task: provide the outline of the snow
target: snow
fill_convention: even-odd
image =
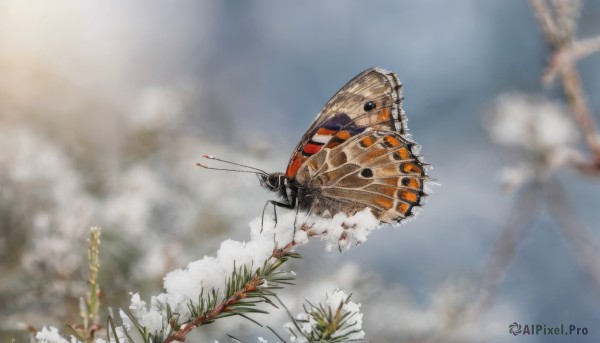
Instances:
[[[233,273],[234,267],[238,269],[244,266],[249,270],[253,271],[263,266],[265,262],[270,260],[275,249],[281,249],[292,243],[292,237],[295,237],[294,247],[308,243],[310,237],[318,237],[325,242],[325,249],[329,251],[334,249],[345,250],[349,249],[352,243],[364,243],[370,232],[379,227],[379,222],[368,208],[349,217],[341,212],[330,218],[311,216],[293,211],[279,211],[277,224],[273,217],[266,216],[263,224],[260,216],[250,222],[251,240],[246,242],[228,239],[222,242],[216,256],[205,256],[201,259],[190,263],[185,268],[173,270],[164,277],[164,293],[151,297],[150,306],[137,293],[133,294],[129,308],[137,320],[151,332],[159,331],[167,326],[166,309],[168,303],[172,311],[178,313],[180,323],[189,320],[191,315],[188,305],[191,301],[197,305],[201,290],[207,293],[213,289],[223,297],[227,278]],[[121,311],[125,329],[132,330],[133,326],[129,318]],[[342,293],[334,292],[332,302],[341,299]],[[349,304],[349,309],[356,310],[358,309]],[[296,225],[296,233],[294,234],[294,225]]]
[[[568,109],[561,104],[541,97],[518,94],[504,94],[497,99],[488,116],[486,126],[491,137],[494,142],[507,146],[524,148],[528,150],[540,150],[545,151],[558,149],[574,143],[578,137],[578,132],[568,115]]]
[[[300,313],[295,317],[297,325],[301,328],[299,333],[296,327],[293,323],[289,322],[284,325],[290,335],[290,341],[295,342],[307,342],[307,339],[319,324],[314,318],[312,314],[319,309],[319,307],[325,308],[325,312],[335,314],[342,304],[341,310],[342,314],[349,313],[347,321],[350,325],[346,326],[332,334],[331,338],[340,337],[350,333],[345,339],[346,341],[360,340],[364,338],[366,334],[362,330],[362,321],[363,315],[360,311],[360,305],[351,301],[346,302],[348,295],[337,288],[332,294],[326,296],[326,298],[317,302],[316,306],[308,309],[308,313]]]
[[[328,218],[315,215],[307,216],[307,214],[301,212],[297,214],[293,211],[289,211],[278,215],[277,225],[275,227],[274,218],[266,215],[264,224],[261,231],[261,218],[256,218],[250,222],[251,232],[252,239],[259,239],[259,237],[269,237],[277,242],[277,246],[280,247],[291,242],[292,229],[296,224],[296,231],[294,238],[296,245],[302,245],[308,243],[309,238],[313,236],[319,237],[325,244],[325,251],[331,251],[335,249],[344,250],[348,250],[352,245],[352,243],[360,244],[365,242],[369,234],[374,230],[380,227],[380,221],[374,216],[369,208],[365,209],[349,217],[343,213],[338,213]]]
[[[42,330],[37,332],[35,336],[36,341],[40,343],[74,343],[79,342],[73,337],[71,337],[71,342],[60,335],[57,328],[53,327],[48,327],[50,328],[43,327]]]
[[[326,298],[325,303],[330,308],[332,313],[335,313],[342,302],[344,304],[342,310],[343,313],[351,312],[349,323],[353,324],[344,329],[336,332],[332,337],[340,337],[352,331],[356,331],[348,336],[346,340],[356,340],[363,339],[365,335],[364,331],[362,331],[362,321],[363,315],[360,311],[360,304],[349,301],[344,303],[348,298],[347,294],[341,290],[337,289],[330,295]]]

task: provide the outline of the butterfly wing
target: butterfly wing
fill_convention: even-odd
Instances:
[[[401,92],[402,86],[395,73],[378,68],[370,68],[355,77],[337,92],[320,111],[315,120],[302,138],[295,150],[288,164],[286,176],[291,179],[295,177],[300,167],[307,159],[325,148],[332,148],[342,143],[356,135],[374,130],[389,130],[405,134],[407,130],[405,116],[401,106],[402,99]]]
[[[371,208],[378,219],[384,223],[398,222],[411,216],[415,206],[420,206],[424,193],[424,183],[427,179],[424,165],[416,154],[419,147],[399,133],[392,131],[368,131],[357,135],[337,146],[330,149],[323,149],[308,159],[298,170],[297,181],[306,186],[306,191],[313,194],[312,210],[316,213],[323,213],[326,209],[351,215],[367,207]]]

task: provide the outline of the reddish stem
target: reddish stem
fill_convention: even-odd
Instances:
[[[264,278],[259,275],[254,275],[244,286],[241,290],[239,290],[233,295],[221,303],[207,314],[197,317],[192,321],[181,326],[179,330],[175,331],[164,339],[162,343],[179,342],[185,342],[187,334],[195,328],[215,319],[220,314],[228,311],[230,307],[242,299],[247,297],[248,293],[253,291],[264,282]],[[271,256],[273,258],[279,260],[291,249],[297,244],[293,240],[280,249],[275,248]]]

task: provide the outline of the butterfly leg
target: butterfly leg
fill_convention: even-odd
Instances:
[[[299,210],[299,207],[297,206],[295,206],[296,211],[294,220],[293,229],[292,242],[296,241],[295,240],[295,235],[297,228],[297,222]]]
[[[293,205],[276,201],[272,200],[270,200],[266,202],[264,207],[263,210],[261,222],[261,234],[264,226],[264,218],[267,206],[270,204],[274,205],[273,206],[274,214],[275,225],[277,225],[277,218],[276,207],[281,207],[289,209],[293,209],[294,207]]]
[[[313,203],[309,210],[306,214],[306,217],[304,221],[300,226],[300,229],[304,228],[309,220],[309,219],[316,204]],[[292,240],[295,241],[295,234],[297,230],[297,220],[298,216],[299,208],[300,207],[296,206],[296,216],[294,222],[294,227],[293,236]]]

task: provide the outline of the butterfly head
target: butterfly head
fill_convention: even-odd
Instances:
[[[263,174],[256,174],[258,175],[261,186],[271,191],[277,192],[281,190],[281,189],[285,187],[285,180],[284,182],[285,177],[283,173],[279,173]]]

